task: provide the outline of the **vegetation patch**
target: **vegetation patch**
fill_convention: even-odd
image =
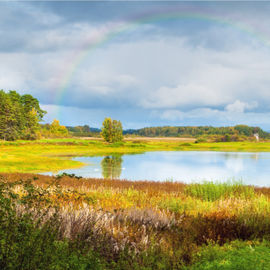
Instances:
[[[0,269],[151,269],[269,269],[270,209],[270,188],[255,188],[244,186],[238,182],[229,182],[223,185],[210,182],[197,186],[171,182],[124,181],[104,179],[77,179],[72,175],[65,175],[54,177],[18,173],[1,175],[0,190]]]
[[[270,241],[264,241],[261,242],[257,241],[249,241],[245,242],[237,240],[226,244],[222,247],[218,245],[212,244],[202,247],[200,251],[195,255],[195,261],[193,265],[189,267],[185,267],[184,269],[204,270],[206,269],[211,270],[222,269],[220,270],[242,269],[249,270],[270,269],[270,259],[269,255],[270,251]]]
[[[219,199],[223,199],[232,197],[237,198],[241,198],[246,199],[250,198],[254,196],[254,188],[246,186],[244,186],[241,182],[233,181],[228,181],[224,183],[217,183],[213,182],[209,181],[211,182],[205,182],[201,184],[197,183],[191,184],[187,186],[185,190],[185,194],[189,195],[189,196],[208,201],[215,201]]]

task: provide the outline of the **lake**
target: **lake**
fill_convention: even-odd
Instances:
[[[136,180],[169,181],[180,181],[186,183],[208,181],[226,181],[229,179],[241,180],[246,184],[261,186],[269,186],[270,182],[270,153],[264,152],[255,153],[237,152],[190,151],[161,151],[159,152],[148,152],[141,154],[110,155],[93,157],[75,157],[72,159],[83,162],[87,165],[80,168],[61,170],[56,174],[67,173],[73,173],[79,176],[87,177]]]

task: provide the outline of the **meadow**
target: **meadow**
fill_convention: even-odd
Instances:
[[[141,153],[149,151],[236,151],[257,152],[270,151],[270,142],[230,142],[208,143],[196,143],[193,139],[171,138],[156,139],[142,138],[133,138],[125,139],[124,142],[109,144],[100,140],[90,140],[69,138],[63,139],[49,139],[30,141],[16,141],[12,142],[0,141],[0,172],[29,172],[33,173],[51,171],[57,171],[63,169],[79,167],[85,165],[77,161],[71,160],[71,156],[83,156],[102,155],[116,153]]]
[[[12,174],[1,174],[0,195],[0,246],[1,252],[0,263],[1,269],[200,269],[270,269],[270,189],[245,186],[238,182],[216,183],[209,182],[188,185],[172,182],[135,182],[122,180],[86,179],[64,175],[55,177],[16,173]]]
[[[0,142],[0,269],[98,269],[102,270],[109,269],[173,269],[225,269],[270,269],[270,189],[244,185],[240,182],[187,184],[170,181],[164,182],[135,181],[100,179],[87,179],[65,174],[52,177],[33,173],[83,166],[82,163],[71,160],[71,156],[86,156],[116,153],[142,153],[148,151],[243,151],[251,152],[270,151],[270,142],[197,143],[189,139],[168,139],[130,138],[120,143],[110,144],[97,140],[67,138],[31,141]]]

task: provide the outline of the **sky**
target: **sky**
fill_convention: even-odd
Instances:
[[[54,119],[59,119],[62,124],[71,126],[88,124],[92,127],[101,127],[104,117],[110,117],[121,121],[125,129],[151,126],[178,125],[201,125],[224,126],[240,124],[259,126],[266,130],[270,129],[270,2],[226,2],[218,1],[206,2],[202,1],[192,2],[133,1],[127,2],[120,1],[44,2],[35,1],[23,2],[0,2],[0,89],[17,91],[21,94],[28,93],[39,99],[42,108],[48,112],[43,121],[50,122]]]

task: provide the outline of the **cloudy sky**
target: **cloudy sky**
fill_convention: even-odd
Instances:
[[[88,124],[92,127],[100,127],[104,118],[108,116],[121,120],[125,128],[138,128],[147,126],[170,125],[211,125],[216,126],[241,124],[258,125],[270,131],[270,2],[92,2],[21,2],[0,2],[0,89],[8,90],[13,89],[22,94],[29,93],[38,98],[44,109],[48,111],[45,121],[49,122],[56,118],[66,125]]]

